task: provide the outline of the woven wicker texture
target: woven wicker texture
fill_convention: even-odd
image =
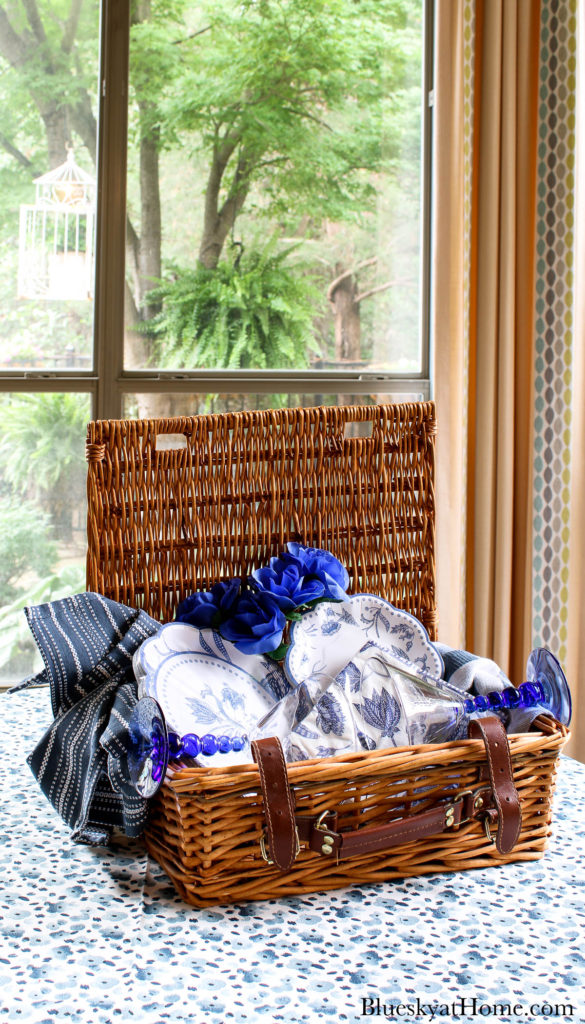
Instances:
[[[88,588],[168,621],[182,596],[232,575],[246,576],[291,540],[329,549],[350,569],[351,590],[380,594],[417,616],[436,638],[433,484],[435,421],[432,403],[369,407],[286,410],[152,421],[102,421],[88,425]],[[259,844],[264,827],[260,778],[255,765],[226,768],[183,767],[173,771],[152,802],[146,844],[187,902],[200,906],[305,893],[432,872],[456,870],[542,856],[549,834],[556,761],[568,730],[542,719],[541,731],[510,738],[512,764],[524,818],[519,841],[510,855],[499,855],[477,820],[437,836],[338,863],[303,848],[291,871],[283,873],[263,860]],[[438,801],[477,784],[487,770],[484,742],[469,740],[437,746],[420,746],[297,763],[288,768],[297,813],[317,816],[327,810],[337,810],[339,830],[378,825],[431,807]],[[183,448],[166,451],[164,434],[180,438]],[[370,437],[345,436],[365,426]]]
[[[182,898],[196,907],[340,888],[353,883],[371,883],[433,872],[452,871],[542,857],[549,836],[556,761],[568,731],[550,720],[541,721],[543,732],[514,736],[509,739],[514,776],[522,807],[522,831],[513,852],[501,856],[486,836],[480,821],[462,825],[458,829],[379,853],[357,856],[341,863],[303,849],[291,870],[284,873],[264,863],[259,844],[264,825],[259,777],[255,767],[225,769],[183,768],[154,797],[146,840],[147,848],[168,874]],[[297,813],[317,816],[326,810],[337,809],[340,830],[371,826],[432,807],[438,800],[476,786],[486,761],[483,741],[467,740],[448,744],[403,748],[304,762],[287,768]]]
[[[87,439],[89,514],[87,588],[146,611],[165,621],[172,619],[179,599],[229,576],[247,576],[253,567],[263,564],[290,540],[330,550],[347,566],[351,580],[350,590],[377,593],[421,619],[433,639],[436,633],[433,469],[436,426],[433,404],[416,404],[264,411],[163,420],[100,421],[89,424]],[[182,438],[183,448],[164,450],[164,435]],[[365,430],[371,436],[346,438],[345,434]]]

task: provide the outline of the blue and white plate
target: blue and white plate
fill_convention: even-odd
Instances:
[[[336,677],[349,665],[353,657],[369,640],[385,648],[402,661],[414,664],[422,673],[441,678],[444,668],[442,658],[430,640],[424,626],[412,615],[396,608],[382,598],[366,594],[359,594],[349,598],[346,602],[323,602],[294,623],[291,632],[291,644],[285,660],[286,675],[294,686],[310,676],[324,674]]]
[[[281,667],[271,659],[262,655],[243,654],[232,644],[221,637],[216,631],[209,629],[201,629],[185,623],[173,622],[163,626],[156,634],[145,641],[136,652],[133,659],[133,666],[138,685],[139,696],[153,696],[151,681],[158,667],[165,658],[172,654],[189,652],[203,654],[243,669],[249,675],[273,698],[278,700],[290,690],[290,685]]]
[[[249,735],[259,721],[274,706],[275,698],[247,672],[242,668],[211,655],[187,650],[169,655],[160,661],[157,668],[147,676],[148,694],[156,700],[162,709],[168,729],[182,735],[193,733],[199,736],[211,734],[217,737],[224,735],[231,737]],[[249,742],[241,751],[198,756],[198,763],[215,767],[249,763],[253,762]]]

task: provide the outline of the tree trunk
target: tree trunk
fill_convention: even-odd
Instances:
[[[158,131],[154,130],[147,136],[142,138],[140,146],[141,228],[138,257],[139,283],[139,294],[136,299],[143,319],[149,319],[157,310],[154,305],[144,303],[144,296],[159,283],[161,276],[161,243],[162,239],[159,171]],[[141,118],[146,114],[146,104],[140,104]]]
[[[198,262],[207,269],[215,269],[219,261],[226,238],[243,206],[250,187],[251,166],[244,151],[240,152],[233,180],[226,198],[220,208],[220,191],[223,177],[229,161],[239,141],[233,138],[216,145],[208,178],[205,196],[203,229],[198,258]]]
[[[358,292],[356,279],[353,274],[343,277],[344,269],[341,265],[336,264],[336,274],[341,278],[331,296],[331,303],[334,317],[335,335],[335,357],[338,362],[358,362],[361,357],[361,328],[359,303],[355,302]]]
[[[54,169],[64,163],[67,157],[67,143],[70,141],[67,136],[66,120],[63,110],[58,110],[53,104],[49,105],[43,104],[40,111],[45,127],[48,149],[49,168]]]

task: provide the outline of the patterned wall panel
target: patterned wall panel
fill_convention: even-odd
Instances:
[[[571,377],[573,334],[573,275],[574,213],[577,0],[542,0],[541,23],[537,213],[535,404],[534,427],[535,454],[533,477],[534,510],[533,523],[533,635],[535,644],[549,647],[563,660],[566,656],[568,600],[571,409]]]

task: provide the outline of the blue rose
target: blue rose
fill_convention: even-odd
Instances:
[[[246,590],[240,598],[235,609],[235,614],[222,624],[221,633],[224,638],[232,642],[239,651],[246,654],[260,654],[274,651],[281,645],[286,618],[271,594],[265,591],[254,592]]]
[[[305,577],[309,577],[322,583],[324,588],[323,597],[332,600],[347,600],[346,592],[349,585],[349,576],[343,564],[326,550],[301,546],[296,542],[289,542],[287,546],[288,552],[282,555],[281,560],[287,564],[296,564]]]
[[[207,592],[195,592],[180,603],[177,609],[176,620],[181,621],[200,628],[217,628],[227,618],[232,614],[239,598],[241,586],[241,580],[236,578],[226,581],[217,583]]]
[[[269,567],[263,567],[253,571],[251,581],[258,591],[269,592],[283,612],[290,612],[299,607],[321,598],[325,595],[325,586],[319,579],[307,577],[302,567],[295,561],[288,562],[279,558],[271,558]]]

